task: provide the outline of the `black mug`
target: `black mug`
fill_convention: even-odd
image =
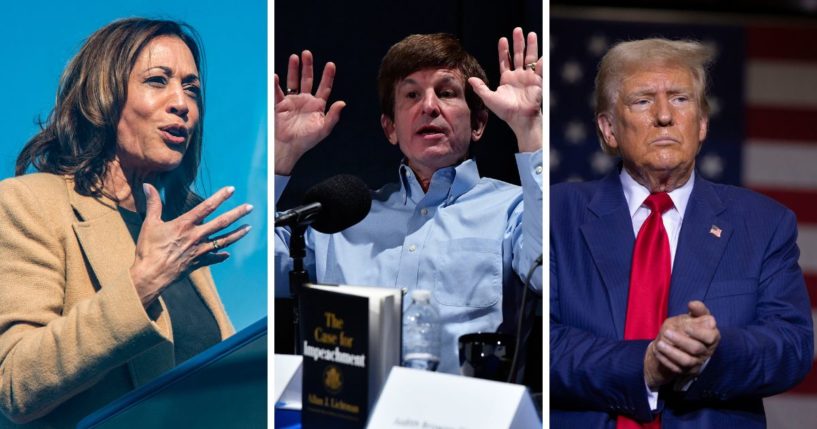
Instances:
[[[515,345],[515,338],[511,335],[499,333],[473,333],[460,336],[458,341],[460,370],[461,374],[466,376],[506,382],[511,369]]]

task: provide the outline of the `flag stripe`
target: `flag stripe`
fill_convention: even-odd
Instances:
[[[771,26],[751,26],[747,28],[746,103],[746,138],[743,153],[743,184],[772,197],[793,210],[798,218],[798,245],[801,251],[799,261],[803,270],[812,309],[812,318],[817,319],[817,247],[817,138],[817,63],[817,27]],[[771,427],[812,427],[817,415],[817,372],[813,368],[801,383],[785,394],[767,400],[768,421]]]
[[[807,395],[802,397],[810,398],[811,401],[815,401],[815,394],[817,394],[817,371],[813,370],[816,368],[812,363],[812,369],[800,383],[787,393],[795,394],[795,398],[798,394]],[[817,311],[812,307],[812,318],[813,324],[817,324]],[[817,332],[813,333],[816,343],[817,341]],[[815,350],[815,356],[817,356],[817,350]]]
[[[817,38],[817,27],[767,26],[760,25],[747,27],[747,55],[751,58],[757,58],[781,60],[792,60],[817,61],[817,46],[814,42]]]
[[[776,106],[787,108],[796,106],[801,107],[817,107],[817,64],[801,62],[783,62],[751,61],[747,64],[746,73],[747,84],[746,93],[747,102],[751,105]]]
[[[810,109],[806,108],[798,109],[754,105],[749,107],[746,112],[747,136],[753,138],[786,141],[799,141],[804,143],[817,145],[817,112],[817,108]]]
[[[814,406],[814,400],[812,396],[796,395],[778,395],[763,399],[766,417],[767,428],[804,429],[813,429],[817,420],[817,407]]]
[[[786,189],[778,189],[758,187],[753,187],[750,189],[768,196],[794,211],[797,215],[798,223],[812,223],[817,224],[817,189],[796,190]]]
[[[817,273],[817,224],[799,224],[798,238],[797,243],[801,253],[800,255],[799,262],[803,270],[810,273]]]
[[[748,187],[804,190],[817,188],[817,145],[801,142],[785,142],[773,140],[748,139],[743,151],[743,184]]]
[[[806,376],[799,384],[786,393],[793,394],[809,395],[813,395],[817,394],[817,372],[811,370]],[[812,407],[814,407],[814,397],[809,397],[812,402]]]
[[[817,308],[817,273],[805,273],[804,276],[812,308]],[[817,353],[817,346],[815,349],[815,353]]]

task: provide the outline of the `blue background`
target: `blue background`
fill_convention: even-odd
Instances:
[[[204,78],[206,110],[204,138],[204,157],[196,188],[201,195],[209,195],[223,186],[234,185],[237,191],[219,212],[246,201],[256,208],[244,221],[254,227],[248,236],[230,248],[231,258],[211,270],[228,313],[238,330],[267,315],[267,202],[267,91],[266,0],[256,0],[225,3],[212,0],[191,2],[129,1],[125,4],[105,1],[82,0],[69,2],[14,2],[4,5],[0,20],[0,53],[3,59],[0,69],[0,98],[0,128],[4,133],[0,145],[0,178],[13,176],[15,158],[22,147],[38,130],[37,118],[45,119],[52,108],[60,75],[66,64],[92,32],[116,19],[137,16],[185,21],[199,32],[205,52]]]

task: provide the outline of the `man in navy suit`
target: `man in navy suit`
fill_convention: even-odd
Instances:
[[[776,202],[745,189],[708,182],[695,174],[695,158],[707,133],[706,68],[712,56],[707,48],[696,42],[650,39],[617,44],[603,57],[596,80],[596,118],[603,149],[621,158],[621,168],[597,182],[558,184],[551,188],[550,376],[551,428],[746,428],[765,427],[762,398],[788,390],[805,376],[812,363],[813,339],[810,306],[798,260],[795,214]],[[653,292],[663,280],[659,269],[643,263],[665,254],[667,291]],[[637,243],[653,229],[662,246]],[[656,316],[655,333],[640,336],[630,333],[641,330]],[[664,209],[648,203],[654,193],[668,202]],[[643,299],[653,293],[660,304],[645,305]]]

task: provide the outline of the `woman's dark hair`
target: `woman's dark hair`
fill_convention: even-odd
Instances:
[[[140,53],[150,41],[159,36],[174,36],[182,40],[190,50],[203,83],[201,63],[203,55],[195,30],[187,24],[172,21],[130,18],[113,22],[98,30],[88,38],[76,56],[72,58],[61,76],[54,108],[45,122],[40,124],[41,131],[28,141],[17,158],[15,175],[23,175],[30,166],[39,171],[73,176],[76,191],[83,195],[98,196],[104,194],[103,183],[109,164],[114,158],[117,141],[117,126],[126,100],[129,77]],[[203,200],[190,189],[195,180],[201,158],[204,115],[204,88],[198,98],[199,120],[191,134],[188,145],[180,166],[171,171],[160,173],[158,183],[165,191],[165,205],[169,213],[180,214]]]

